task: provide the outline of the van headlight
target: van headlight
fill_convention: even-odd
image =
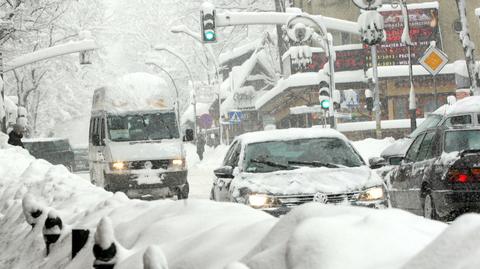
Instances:
[[[369,201],[380,200],[385,198],[385,192],[383,187],[381,186],[374,186],[376,187],[372,187],[365,190],[361,193],[360,194],[358,198],[359,201]]]
[[[184,169],[186,164],[185,159],[180,159],[174,159],[170,161],[170,165],[169,165],[171,169],[176,170],[182,170]]]
[[[110,163],[110,167],[112,170],[116,170],[118,171],[123,170],[127,170],[128,166],[128,163],[123,161],[115,161],[117,162]]]

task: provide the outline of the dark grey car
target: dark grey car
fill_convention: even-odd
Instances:
[[[409,148],[404,159],[393,172],[389,188],[392,206],[410,211],[428,218],[443,220],[450,220],[465,212],[480,212],[480,127],[439,127],[434,129],[430,129],[419,134]]]
[[[27,139],[23,140],[24,146],[29,152],[33,156],[38,159],[43,159],[55,165],[63,165],[71,171],[75,170],[74,154],[68,139],[52,138],[43,138],[41,139]]]

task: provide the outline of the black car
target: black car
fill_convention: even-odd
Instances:
[[[88,148],[89,147],[84,147],[86,148],[75,148],[73,149],[74,155],[75,164],[74,171],[75,172],[89,171],[88,149]]]
[[[442,220],[451,220],[464,212],[480,212],[480,128],[474,127],[457,126],[455,127],[440,127],[425,131],[416,137],[399,166],[394,170],[390,180],[390,195],[392,206],[410,211],[428,218]]]
[[[64,165],[68,169],[73,172],[75,169],[74,153],[71,147],[68,139],[48,138],[41,138],[39,139],[26,139],[22,140],[24,144],[25,149],[27,149],[31,155],[38,159],[43,159],[55,165]]]

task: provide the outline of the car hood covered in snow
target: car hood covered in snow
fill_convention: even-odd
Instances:
[[[382,180],[365,165],[360,167],[332,168],[313,168],[303,167],[298,169],[285,171],[279,171],[267,173],[240,173],[231,183],[233,188],[237,190],[244,188],[248,188],[251,192],[275,194],[279,195],[313,193],[319,192],[330,193],[342,193],[352,191],[357,191],[369,187],[382,185]]]
[[[112,160],[124,161],[125,160],[131,161],[142,160],[154,160],[169,159],[180,158],[184,156],[183,147],[182,142],[176,138],[171,140],[154,141],[150,142],[147,141],[143,142],[116,142],[109,144],[110,152],[112,156]]]

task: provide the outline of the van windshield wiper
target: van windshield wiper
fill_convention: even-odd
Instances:
[[[288,165],[283,164],[268,160],[265,160],[251,159],[250,162],[255,163],[265,164],[273,167],[277,167],[285,169],[292,169],[292,167]]]
[[[346,166],[338,164],[331,163],[327,163],[316,161],[290,161],[287,163],[292,164],[303,165],[307,165],[316,167],[320,167],[335,168],[346,167]]]

